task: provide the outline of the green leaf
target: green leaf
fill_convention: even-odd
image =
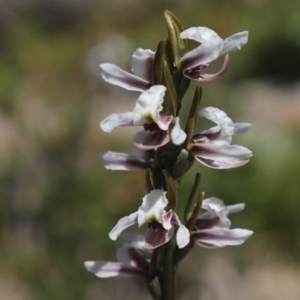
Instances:
[[[177,110],[177,115],[179,115],[179,113],[181,106],[181,102],[186,92],[187,91],[191,81],[189,78],[185,77],[183,73],[177,69],[174,69],[173,76],[174,86],[175,84],[177,95],[177,103],[178,101]]]
[[[191,216],[188,220],[186,224],[186,227],[190,230],[188,231],[192,231],[192,230],[200,212],[202,205],[202,204],[205,194],[203,191],[198,198],[197,202],[195,206]]]
[[[197,87],[195,90],[195,92],[192,105],[190,111],[186,126],[185,131],[187,135],[187,137],[185,143],[185,148],[189,144],[193,135],[195,123],[196,123],[198,109],[201,99],[202,94],[202,90],[201,87]]]
[[[167,192],[168,204],[165,210],[168,211],[171,209],[174,211],[176,211],[177,204],[178,200],[178,196],[176,184],[175,183],[169,172],[166,170],[161,171],[163,172],[165,179],[167,188]]]
[[[174,14],[167,10],[164,13],[164,15],[168,31],[169,37],[171,44],[172,55],[174,64],[179,68],[179,62],[180,58],[187,50],[187,41],[184,39],[180,39],[179,33],[183,31],[183,27],[178,19]]]
[[[172,59],[172,55],[170,47],[170,43],[168,39],[163,39],[165,40],[160,41],[157,47],[157,48],[154,59],[153,68],[153,76],[152,80],[155,86],[156,85],[161,84],[162,81],[163,71],[165,61],[167,62],[169,69],[175,68],[173,66]]]
[[[176,90],[172,76],[170,70],[166,61],[164,61],[163,66],[162,78],[161,83],[163,85],[167,88],[164,99],[163,108],[162,114],[176,116],[177,110],[177,95]]]
[[[154,60],[153,75],[153,83],[156,85],[163,85],[167,88],[164,99],[163,108],[162,114],[176,116],[177,108],[178,104],[176,88],[172,76],[174,70],[174,66],[173,66],[170,48],[170,44],[169,40],[162,40],[158,45]]]
[[[153,178],[152,171],[149,167],[146,172],[146,181],[147,189],[149,192],[155,189]]]
[[[193,212],[198,195],[198,192],[200,184],[201,174],[199,173],[197,173],[195,177],[195,181],[187,202],[184,213],[184,220],[186,224],[189,220]]]

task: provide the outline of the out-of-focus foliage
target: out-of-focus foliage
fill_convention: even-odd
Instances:
[[[99,153],[107,150],[128,152],[133,130],[121,129],[109,135],[100,131],[98,123],[118,106],[120,112],[133,104],[138,95],[104,83],[98,73],[98,63],[111,62],[129,69],[131,53],[138,47],[155,49],[160,39],[168,36],[162,15],[166,8],[174,12],[186,28],[193,26],[208,26],[224,38],[238,31],[250,30],[249,43],[240,51],[231,55],[232,60],[228,74],[217,81],[203,86],[203,98],[201,106],[216,106],[226,111],[235,122],[252,122],[253,130],[234,141],[253,150],[254,156],[246,167],[225,171],[210,170],[196,164],[183,182],[181,193],[183,199],[188,194],[196,171],[202,172],[202,188],[208,196],[220,197],[226,204],[245,202],[247,208],[241,215],[233,218],[235,226],[255,230],[255,235],[240,248],[221,250],[217,252],[195,249],[187,262],[187,266],[198,264],[200,275],[192,280],[182,274],[179,281],[183,299],[188,288],[202,279],[206,260],[219,255],[235,263],[242,272],[254,263],[264,263],[270,259],[283,265],[299,261],[300,235],[300,187],[299,183],[300,171],[300,90],[299,86],[300,52],[300,3],[294,0],[284,1],[211,0],[141,1],[132,0],[94,1],[25,0],[19,1],[0,0],[0,259],[0,299],[37,299],[44,300],[87,299],[128,299],[144,297],[142,287],[130,292],[134,284],[114,280],[110,282],[98,280],[82,267],[85,260],[114,260],[115,245],[108,237],[108,232],[120,217],[136,210],[142,198],[144,178],[141,173],[110,172],[103,169],[98,160]],[[114,290],[116,285],[128,293],[128,298]],[[261,297],[253,296],[248,299],[266,299],[265,293]],[[191,102],[191,95],[185,99],[187,107]],[[295,278],[297,270],[288,273]],[[223,295],[213,299],[228,299]],[[292,296],[284,299],[300,299]],[[263,274],[269,274],[265,268]]]

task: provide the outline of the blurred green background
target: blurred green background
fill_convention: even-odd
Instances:
[[[234,142],[251,149],[254,155],[247,167],[231,170],[210,170],[197,163],[183,180],[180,192],[182,207],[197,171],[202,173],[202,187],[207,197],[217,196],[227,204],[246,202],[246,211],[232,217],[233,227],[252,229],[256,233],[242,246],[209,251],[196,246],[178,270],[179,299],[223,300],[232,299],[253,300],[300,299],[300,254],[300,183],[300,2],[295,0],[280,1],[256,0],[171,0],[157,1],[118,0],[104,1],[86,0],[0,0],[0,300],[39,300],[150,299],[143,284],[124,279],[100,280],[83,268],[84,260],[115,260],[115,250],[118,244],[108,239],[108,233],[119,218],[136,210],[143,195],[143,173],[110,172],[104,169],[99,162],[99,153],[107,150],[128,152],[131,137],[137,130],[119,129],[110,134],[101,132],[98,123],[110,113],[124,111],[133,106],[138,94],[105,83],[99,75],[98,64],[104,62],[112,62],[129,71],[131,55],[137,47],[155,49],[159,41],[167,35],[162,13],[167,8],[178,16],[184,27],[205,26],[213,29],[223,38],[243,30],[250,30],[249,42],[242,50],[231,55],[231,65],[227,74],[217,81],[203,85],[202,107],[215,106],[226,111],[235,122],[249,122],[254,125],[247,134],[235,137]],[[184,102],[186,112],[192,100],[194,83]],[[212,64],[210,70],[217,69],[221,61]],[[206,128],[198,122],[198,130]]]

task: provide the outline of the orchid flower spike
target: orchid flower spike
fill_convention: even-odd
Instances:
[[[110,132],[120,126],[144,126],[144,129],[151,132],[144,138],[142,142],[135,145],[142,150],[148,150],[160,147],[166,144],[171,140],[174,144],[179,145],[185,141],[186,135],[180,126],[178,117],[168,116],[160,114],[163,109],[163,104],[166,87],[159,85],[155,85],[143,92],[137,100],[136,104],[132,112],[120,113],[116,113],[109,116],[100,123],[102,130],[106,132]]]
[[[143,198],[143,202],[138,211],[120,219],[116,225],[109,234],[109,236],[112,240],[116,240],[121,233],[127,228],[137,223],[139,227],[145,224],[148,224],[148,228],[145,237],[145,244],[142,250],[150,251],[168,242],[173,237],[175,230],[175,226],[179,228],[176,233],[176,238],[178,247],[181,248],[185,247],[190,241],[188,229],[181,223],[176,213],[171,210],[165,211],[168,201],[166,197],[166,192],[159,190],[153,190]]]
[[[138,91],[142,92],[148,89],[151,85],[153,64],[155,54],[156,53],[148,49],[144,50],[144,49],[139,48],[133,53],[131,62],[132,70],[133,74],[127,72],[115,65],[110,63],[106,63],[100,64],[100,72],[103,79],[108,82],[112,84],[117,85],[125,89],[134,91]]]
[[[191,238],[199,245],[206,248],[219,248],[227,246],[234,246],[239,245],[245,242],[254,232],[249,230],[243,229],[230,229],[231,223],[227,216],[232,213],[236,213],[244,209],[245,207],[244,203],[228,206],[224,205],[223,201],[214,197],[210,197],[212,198],[205,199],[202,204],[202,208],[208,211],[199,216],[195,223],[193,230],[191,234]]]
[[[184,75],[189,78],[198,82],[206,82],[214,80],[221,76],[228,70],[230,61],[228,53],[239,50],[248,42],[248,31],[240,32],[233,35],[224,40],[219,37],[217,33],[210,29],[205,27],[192,27],[180,33],[180,39],[190,39],[201,43],[201,45],[185,54],[180,60],[180,68]],[[214,74],[202,74],[201,71],[209,66],[209,63],[215,60],[226,53],[223,66],[220,71]]]
[[[118,249],[116,254],[117,256],[118,262],[94,261],[86,261],[84,264],[86,269],[91,272],[95,274],[98,278],[106,278],[119,276],[124,277],[135,279],[146,279],[148,272],[149,267],[150,259],[140,253],[145,242],[143,237],[136,235],[134,239],[129,243],[124,243],[123,246]]]
[[[244,147],[236,145],[231,145],[232,136],[238,134],[244,133],[250,129],[251,124],[247,123],[236,123],[234,124],[224,111],[212,107],[208,107],[200,110],[199,115],[208,119],[216,123],[218,125],[193,136],[188,148],[191,155],[193,155],[196,160],[208,167],[218,169],[226,169],[239,167],[248,163],[249,159],[252,155],[252,152],[248,149]]]

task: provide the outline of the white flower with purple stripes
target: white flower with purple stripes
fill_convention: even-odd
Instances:
[[[116,240],[123,231],[134,224],[138,224],[139,227],[147,223],[148,227],[145,237],[145,244],[143,248],[146,251],[150,251],[168,242],[173,236],[175,232],[175,226],[178,227],[176,234],[176,238],[178,247],[181,248],[185,247],[190,241],[189,232],[187,228],[181,223],[176,213],[171,210],[167,211],[165,209],[168,204],[168,201],[166,197],[166,192],[159,190],[153,190],[143,198],[143,202],[138,211],[120,219],[116,225],[109,234],[109,236],[112,240]]]
[[[198,82],[208,82],[216,79],[225,73],[228,69],[230,61],[228,53],[239,50],[248,42],[248,31],[240,32],[233,35],[224,40],[219,37],[217,33],[210,29],[205,27],[192,27],[180,33],[180,39],[190,39],[201,43],[201,45],[186,53],[180,60],[180,68],[184,75],[189,78]],[[223,66],[220,71],[214,74],[202,74],[201,71],[209,66],[209,63],[226,54]]]
[[[199,115],[208,119],[216,123],[218,125],[193,136],[189,146],[189,153],[194,156],[197,161],[209,167],[219,169],[228,169],[242,166],[248,163],[249,159],[252,155],[252,152],[248,149],[242,146],[236,145],[231,145],[232,136],[246,132],[252,125],[248,123],[233,123],[226,113],[214,107],[208,107],[199,111]]]
[[[185,132],[181,129],[179,122],[179,118],[171,115],[167,116],[162,114],[164,97],[166,89],[163,85],[155,85],[145,91],[140,95],[132,112],[120,113],[115,113],[109,116],[100,123],[102,130],[106,132],[110,132],[116,128],[122,126],[144,126],[144,129],[150,132],[140,143],[134,145],[142,150],[154,149],[167,144],[171,139],[174,144],[179,145],[185,141],[186,136]]]
[[[208,211],[199,216],[195,223],[193,230],[191,233],[191,238],[199,245],[206,248],[221,248],[227,246],[232,246],[241,245],[248,238],[253,234],[253,231],[248,230],[244,229],[230,229],[231,223],[227,216],[232,213],[238,213],[246,207],[243,203],[229,206],[224,205],[223,201],[215,197],[211,197],[203,201],[202,207]]]

